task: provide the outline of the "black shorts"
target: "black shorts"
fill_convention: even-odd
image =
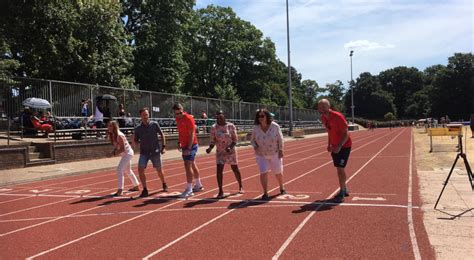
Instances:
[[[351,150],[351,147],[346,147],[348,148],[341,148],[341,149],[338,154],[332,153],[331,154],[331,155],[333,159],[334,166],[340,168],[345,168],[345,167],[347,164]]]

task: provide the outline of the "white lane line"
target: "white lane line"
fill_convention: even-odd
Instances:
[[[412,192],[412,188],[413,184],[412,180],[413,168],[412,170],[413,156],[413,134],[414,133],[410,132],[410,150],[409,171],[408,194],[408,206],[407,210],[408,226],[410,237],[411,242],[414,256],[416,260],[421,260],[421,256],[415,232],[413,220],[413,215]]]
[[[272,258],[274,260],[278,259],[284,251],[286,249],[296,236],[302,229],[305,225],[311,218],[324,204],[324,203],[320,205],[306,217],[290,235],[275,254]],[[389,142],[357,171],[357,172],[352,175],[346,182],[347,183],[352,179],[373,160],[383,151],[399,136],[404,132],[404,130],[397,135]],[[330,195],[325,199],[329,199],[335,195],[339,189],[338,187],[331,195]]]
[[[372,207],[395,208],[401,208],[405,209],[409,207],[405,205],[383,204],[372,204],[350,203],[332,203],[302,202],[287,202],[283,203],[266,205],[255,205],[247,208],[247,209],[266,208],[273,208],[288,207],[303,206],[307,207],[310,205],[315,205],[315,206],[323,204],[326,205],[342,206],[357,207]],[[59,218],[73,218],[86,217],[109,216],[113,215],[136,214],[141,214],[146,213],[152,210],[144,210],[142,211],[114,212],[108,212],[85,214],[70,215],[60,216],[42,217],[34,218],[18,219],[4,220],[0,220],[0,223],[22,222],[31,221],[47,220]],[[217,206],[213,207],[186,208],[168,209],[163,209],[159,212],[170,212],[193,211],[205,210],[220,209],[229,209],[229,206]],[[259,202],[259,200],[252,200],[252,202]],[[246,201],[238,201],[234,201],[242,203]],[[412,207],[415,209],[419,209],[419,207]]]
[[[244,206],[252,201],[247,201],[239,206],[224,213],[206,222],[192,230],[186,233],[162,247],[151,253],[142,259],[148,259],[154,256],[175,244],[184,239],[190,235],[214,222],[219,219],[233,212],[240,207]],[[333,162],[332,160],[323,164],[318,167],[307,172],[291,180],[284,183],[285,185],[301,178]],[[361,149],[366,146],[390,134],[385,134],[380,137],[369,142],[353,150],[355,151]],[[279,188],[280,187],[276,187],[268,191],[271,192]],[[293,162],[289,164],[293,164]]]

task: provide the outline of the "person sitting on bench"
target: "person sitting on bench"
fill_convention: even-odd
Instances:
[[[33,124],[34,128],[38,130],[42,130],[46,132],[47,134],[51,132],[53,132],[53,126],[50,124],[44,122],[40,120],[37,116],[38,113],[36,111],[31,117],[31,123]]]

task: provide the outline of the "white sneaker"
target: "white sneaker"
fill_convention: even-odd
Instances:
[[[193,192],[197,192],[205,190],[204,189],[202,185],[197,186],[199,185],[195,185],[192,190]]]
[[[178,196],[181,198],[186,198],[194,195],[192,190],[185,190],[185,191],[181,193],[182,194]]]

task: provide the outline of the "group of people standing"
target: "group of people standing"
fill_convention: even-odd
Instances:
[[[262,200],[268,200],[268,173],[273,173],[279,185],[279,194],[283,196],[286,192],[283,181],[283,155],[284,141],[281,128],[273,119],[271,113],[265,109],[260,109],[256,111],[251,141],[260,174],[260,180],[263,191]],[[151,161],[162,183],[163,191],[168,191],[162,167],[161,155],[166,152],[166,139],[158,123],[150,120],[148,107],[140,110],[141,123],[135,130],[132,140],[132,145],[140,144],[140,154],[138,166],[139,176],[142,186],[141,198],[149,195],[146,182],[145,169],[149,161]],[[216,123],[211,127],[209,147],[205,151],[209,154],[216,147],[216,173],[218,188],[217,198],[224,198],[223,183],[224,164],[229,164],[239,185],[239,194],[244,192],[241,174],[238,165],[238,157],[235,147],[237,143],[237,131],[235,125],[225,120],[224,111],[220,110],[215,113]],[[351,140],[344,117],[339,113],[330,109],[329,101],[324,99],[319,102],[318,107],[323,122],[328,131],[328,150],[331,154],[338,174],[340,186],[340,193],[334,198],[342,202],[344,197],[350,195],[346,186],[346,175],[344,169],[347,163],[351,148]],[[185,112],[182,105],[178,103],[173,106],[179,135],[178,146],[182,154],[186,176],[186,187],[179,197],[187,198],[204,189],[195,160],[198,149],[198,142],[195,122],[193,116]],[[112,155],[120,155],[121,159],[117,168],[118,190],[114,195],[118,196],[122,194],[124,186],[123,181],[125,172],[129,177],[133,185],[130,191],[139,191],[139,183],[131,168],[130,162],[134,154],[132,147],[128,142],[124,134],[120,132],[118,122],[110,121],[108,125],[109,138],[114,147]]]

